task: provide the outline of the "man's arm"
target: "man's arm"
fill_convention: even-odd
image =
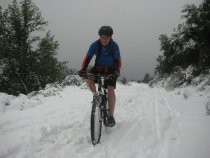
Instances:
[[[114,53],[113,51],[114,62],[113,66],[114,70],[118,71],[119,72],[120,72],[121,66],[122,65],[120,52],[118,44],[115,42],[114,43]]]
[[[90,58],[87,54],[82,63],[81,70],[85,70],[86,71],[89,64],[92,58],[91,56]]]
[[[97,47],[96,42],[95,42],[91,44],[86,56],[85,57],[83,60],[81,67],[81,70],[86,71],[89,64],[96,50],[96,45]]]

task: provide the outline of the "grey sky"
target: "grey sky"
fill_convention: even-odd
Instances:
[[[181,17],[181,11],[186,3],[193,3],[197,4],[201,2],[201,0],[34,0],[35,3],[39,8],[42,13],[42,15],[49,23],[48,27],[55,36],[55,39],[59,41],[60,44],[58,57],[62,60],[69,61],[71,67],[79,69],[82,61],[88,49],[90,44],[98,38],[97,32],[101,25],[109,25],[113,27],[114,31],[113,38],[119,45],[121,51],[122,63],[122,67],[121,76],[124,76],[130,79],[142,79],[145,73],[153,74],[156,63],[156,59],[160,52],[160,42],[157,37],[164,33],[170,35],[178,24],[182,22]],[[5,8],[10,0],[0,0],[0,4]]]

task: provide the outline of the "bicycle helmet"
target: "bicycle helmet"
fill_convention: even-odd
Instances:
[[[106,36],[112,36],[113,32],[113,29],[109,26],[102,26],[99,30],[98,32],[99,36],[105,35]]]

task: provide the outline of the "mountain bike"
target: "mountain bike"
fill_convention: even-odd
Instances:
[[[92,79],[94,78],[97,82],[98,86],[98,90],[96,95],[94,95],[92,103],[91,115],[90,124],[91,136],[92,144],[95,145],[99,143],[100,142],[102,127],[102,121],[105,127],[106,126],[107,128],[108,114],[107,95],[107,90],[104,85],[105,81],[114,77],[113,75],[106,75],[106,76],[99,74],[87,74],[86,79]]]

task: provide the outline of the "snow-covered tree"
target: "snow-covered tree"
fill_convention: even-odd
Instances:
[[[160,36],[161,49],[164,53],[157,58],[158,65],[157,65],[155,73],[161,75],[167,74],[169,75],[173,73],[177,70],[177,67],[184,69],[188,68],[191,65],[195,66],[197,69],[195,73],[197,75],[204,72],[210,68],[210,0],[203,0],[201,4],[197,6],[193,4],[187,4],[183,10],[184,15],[182,16],[185,20],[184,24],[179,24],[177,28],[176,28],[171,36],[168,36],[164,34]]]
[[[44,31],[44,27],[47,26],[47,23],[41,15],[41,13],[36,5],[30,0],[24,0],[20,1],[14,0],[3,13],[0,8],[0,67],[1,71],[0,76],[0,91],[5,92],[11,94],[17,94],[22,93],[26,94],[32,91],[38,90],[44,87],[48,83],[52,83],[59,80],[62,72],[63,64],[56,59],[57,50],[59,45],[57,41],[54,40],[54,36],[51,35],[49,31],[46,33],[45,37],[37,36],[37,32]]]

